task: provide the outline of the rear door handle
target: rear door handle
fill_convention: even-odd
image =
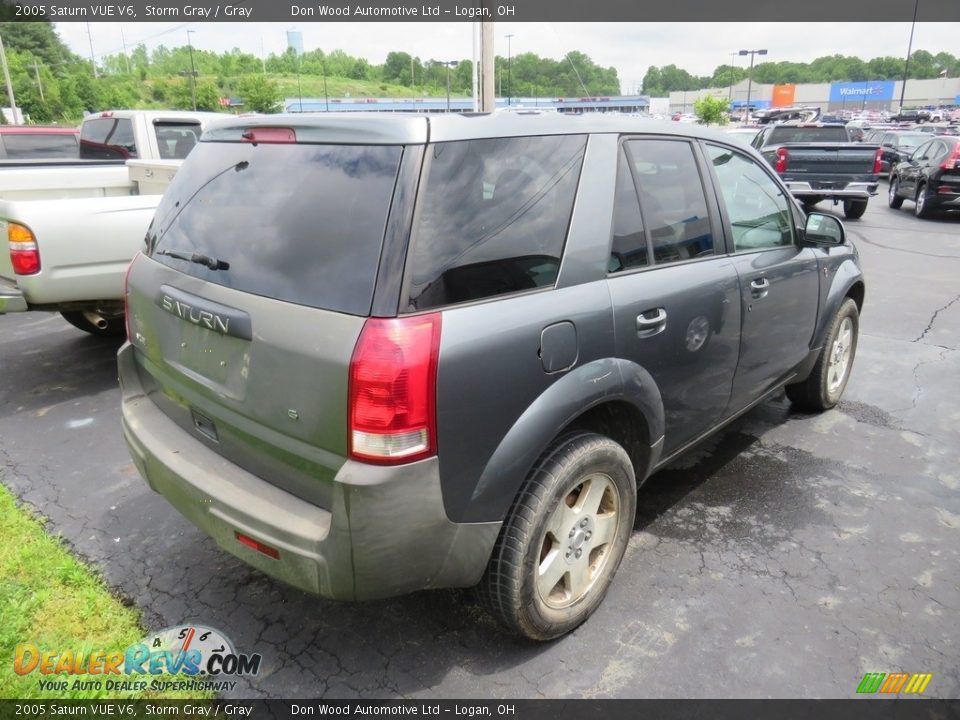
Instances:
[[[645,311],[637,316],[636,323],[637,335],[641,338],[646,338],[654,336],[662,332],[666,329],[667,315],[665,308],[657,308]]]
[[[764,278],[759,278],[751,281],[751,292],[753,297],[757,299],[765,297],[767,296],[770,285],[769,279]]]

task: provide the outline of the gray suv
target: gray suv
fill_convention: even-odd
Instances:
[[[424,589],[475,586],[483,604],[511,629],[533,639],[552,639],[580,625],[600,604],[632,536],[639,484],[669,461],[782,388],[798,406],[821,411],[838,403],[854,357],[864,285],[856,254],[835,217],[804,213],[760,155],[723,135],[701,128],[622,117],[329,115],[241,118],[207,131],[166,192],[126,281],[128,341],[119,352],[124,434],[136,465],[148,484],[228,551],[276,578],[322,596],[346,600],[378,598]]]

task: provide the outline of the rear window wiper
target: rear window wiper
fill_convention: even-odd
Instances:
[[[160,250],[155,252],[155,254],[168,256],[177,259],[191,262],[203,265],[213,271],[220,270],[228,270],[230,266],[229,263],[207,255],[202,253],[195,252],[190,254],[173,251]]]

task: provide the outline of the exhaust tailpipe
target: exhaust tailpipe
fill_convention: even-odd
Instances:
[[[91,311],[84,311],[83,314],[84,318],[98,329],[103,330],[108,327],[108,321],[99,314]]]

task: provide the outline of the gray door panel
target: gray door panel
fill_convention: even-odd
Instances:
[[[663,400],[665,419],[664,452],[668,453],[703,432],[720,419],[728,404],[738,356],[740,323],[739,285],[736,271],[730,258],[721,257],[703,261],[664,267],[613,277],[607,281],[613,303],[617,356],[636,362],[650,373],[658,386]]]

